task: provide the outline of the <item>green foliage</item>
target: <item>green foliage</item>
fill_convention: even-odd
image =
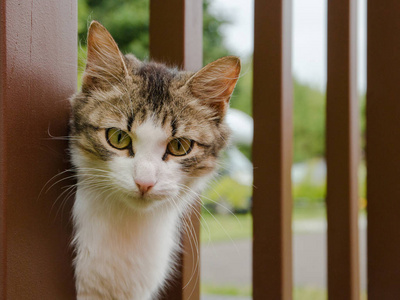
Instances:
[[[252,117],[252,87],[253,75],[251,62],[242,62],[242,71],[233,94],[230,101],[230,105],[231,107],[242,111],[246,113]]]
[[[251,62],[242,61],[242,71],[230,101],[230,107],[237,109],[251,116],[252,116],[252,82],[253,78],[252,67]],[[251,161],[252,157],[251,153],[252,149],[251,145],[238,145],[238,149]]]
[[[92,19],[101,22],[107,28],[118,44],[122,52],[126,53],[131,52],[135,54],[138,58],[143,59],[148,56],[149,38],[148,39],[149,23],[149,0],[136,0],[132,1],[118,0],[78,0],[78,31],[79,39],[82,44],[86,44],[86,40],[88,25]],[[82,13],[79,9],[83,9]]]
[[[132,53],[140,59],[146,59],[149,55],[149,0],[134,0],[130,1],[120,0],[78,0],[78,32],[80,43],[85,46],[88,26],[91,20],[96,20],[102,23],[109,31],[114,38],[123,53]],[[220,26],[228,22],[221,17],[212,16],[209,12],[209,0],[203,2],[203,34],[204,62],[207,63],[223,56],[228,55],[228,51],[222,41],[222,36],[219,30]]]
[[[237,147],[239,150],[240,151],[251,161],[252,159],[252,146],[250,145],[237,145]]]
[[[360,96],[359,100],[360,120],[361,142],[361,147],[363,151],[365,151],[366,143],[366,94],[364,94]]]
[[[229,176],[223,176],[217,181],[213,182],[203,195],[204,195],[202,199],[204,204],[223,203],[222,205],[227,206],[226,210],[216,207],[217,210],[224,213],[229,213],[228,209],[241,210],[245,210],[249,208],[249,201],[252,194],[252,190],[251,186],[246,186],[241,184],[237,182]]]
[[[293,119],[294,133],[294,143],[293,148],[294,158],[293,156],[294,162],[304,161],[316,157],[321,157],[324,155],[325,133],[325,97],[323,93],[316,89],[304,84],[300,84],[296,79],[294,82],[294,115]]]
[[[86,0],[78,0],[78,35],[80,36],[82,32],[86,32],[88,24],[87,23],[89,12],[89,7]]]
[[[206,64],[211,62],[221,57],[226,56],[230,54],[226,47],[224,46],[223,39],[220,29],[222,25],[229,23],[228,20],[221,16],[217,16],[210,14],[209,10],[209,6],[210,0],[204,0],[203,3],[203,63]]]
[[[306,180],[301,183],[293,186],[293,197],[295,201],[300,202],[307,202],[305,203],[314,202],[323,202],[325,198],[326,190],[326,186],[325,184],[321,185],[317,185],[308,180]]]
[[[86,62],[87,53],[87,49],[86,45],[81,45],[78,49],[78,88],[80,88],[81,82],[82,74],[85,68]]]
[[[315,183],[312,179],[312,177],[315,167],[319,162],[320,160],[316,159],[308,162],[307,172],[301,182],[293,185],[293,197],[295,202],[299,202],[309,204],[318,202],[323,204],[326,194],[326,184]]]
[[[359,187],[358,192],[359,190],[359,196],[362,200],[360,201],[366,201],[367,193],[366,181],[367,171],[366,164],[365,160],[362,160],[359,167],[358,178]],[[362,208],[367,203],[360,203]]]

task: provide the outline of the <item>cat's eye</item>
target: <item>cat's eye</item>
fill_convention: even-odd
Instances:
[[[175,139],[170,141],[167,146],[167,152],[175,156],[181,156],[189,154],[193,147],[194,141],[186,138],[177,138]]]
[[[113,147],[121,150],[127,148],[131,143],[131,139],[129,135],[124,131],[116,128],[108,128],[106,132],[106,137],[109,144]]]

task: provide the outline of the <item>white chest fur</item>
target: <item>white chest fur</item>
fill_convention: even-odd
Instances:
[[[73,214],[75,229],[74,243],[76,250],[75,268],[78,300],[94,299],[143,300],[151,299],[162,284],[173,267],[173,254],[179,240],[179,212],[175,209],[161,211],[150,213],[141,213],[115,206],[110,206],[109,202],[105,201],[86,191],[78,188]]]

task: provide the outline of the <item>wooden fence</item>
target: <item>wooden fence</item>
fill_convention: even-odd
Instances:
[[[48,141],[48,128],[56,136],[66,136],[69,106],[67,99],[75,90],[77,62],[77,0],[52,1],[40,0],[1,0],[0,9],[0,218],[0,299],[71,299],[75,297],[70,247],[71,226],[69,218],[57,218],[52,208],[57,194],[53,189],[38,200],[38,194],[47,180],[67,167],[66,141]],[[254,88],[253,92],[255,125],[253,159],[255,167],[254,190],[253,298],[257,300],[286,300],[292,298],[291,192],[292,96],[291,61],[291,0],[255,0]],[[397,0],[368,0],[367,136],[368,254],[368,296],[369,300],[400,299],[400,131],[400,6]],[[357,169],[359,158],[358,106],[356,80],[356,24],[357,4],[355,0],[328,0],[328,65],[326,143],[328,174],[327,200],[328,222],[328,295],[330,300],[360,299],[359,275]],[[150,49],[151,57],[192,70],[201,67],[202,4],[200,0],[151,0]],[[192,255],[187,251],[182,256],[181,276],[168,292],[164,299],[199,299],[199,283],[188,279],[196,262],[191,260]],[[63,216],[67,216],[71,207],[67,202]],[[191,243],[183,236],[185,248]]]

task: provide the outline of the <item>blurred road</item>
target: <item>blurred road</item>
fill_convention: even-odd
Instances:
[[[201,247],[201,281],[206,284],[219,285],[240,286],[247,287],[251,285],[251,239],[232,241],[218,243],[204,244]],[[326,222],[322,221],[299,221],[300,223],[294,225],[293,251],[294,277],[294,285],[300,287],[313,287],[322,289],[326,288]],[[365,219],[360,219],[360,255],[361,287],[362,291],[366,289],[366,224]],[[234,299],[243,300],[236,297],[231,298],[217,297],[202,297],[203,300],[223,300]]]

